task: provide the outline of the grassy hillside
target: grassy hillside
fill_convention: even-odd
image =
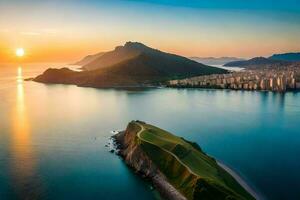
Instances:
[[[216,200],[221,199],[254,199],[234,178],[219,166],[213,158],[205,154],[197,144],[192,143],[156,127],[148,124],[133,122],[130,124],[136,128],[140,127],[140,131],[137,136],[137,140],[140,144],[146,153],[166,176],[171,184],[173,185],[183,194],[189,199],[212,199]]]

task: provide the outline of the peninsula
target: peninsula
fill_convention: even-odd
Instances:
[[[42,74],[36,77],[34,81],[43,83],[66,84],[74,84],[80,86],[103,88],[138,87],[153,86],[158,85],[172,79],[189,77],[203,75],[227,73],[227,70],[208,66],[178,55],[168,53],[155,49],[149,47],[141,43],[135,42],[127,42],[125,45],[116,47],[114,50],[89,56],[80,61],[79,64],[84,64],[82,67],[83,71],[77,72],[71,70],[67,68],[57,69],[48,69]]]
[[[150,180],[160,193],[163,198],[175,200],[201,200],[227,200],[232,199],[241,200],[254,199],[254,197],[241,186],[230,174],[217,164],[216,160],[204,153],[200,147],[195,143],[185,140],[157,127],[145,123],[140,121],[131,121],[128,125],[125,131],[121,132],[114,136],[118,146],[119,153],[124,159],[127,165],[133,168],[137,173]]]

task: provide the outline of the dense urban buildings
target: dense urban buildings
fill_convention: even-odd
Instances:
[[[273,66],[253,69],[249,70],[245,70],[238,72],[232,72],[228,74],[223,74],[203,76],[199,76],[185,79],[177,80],[173,80],[169,81],[168,86],[173,87],[190,87],[213,88],[227,89],[244,90],[262,90],[283,92],[289,90],[293,90],[300,89],[300,65],[298,64],[287,66]]]

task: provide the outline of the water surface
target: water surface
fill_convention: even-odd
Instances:
[[[22,78],[38,74],[50,64],[45,65],[26,65],[22,66],[8,65],[0,65],[0,199],[92,199],[155,199],[148,184],[132,173],[117,156],[111,154],[105,146],[112,130],[124,129],[130,120],[139,119],[163,128],[200,144],[205,151],[235,170],[260,193],[267,199],[300,199],[300,170],[300,134],[300,93],[281,93],[220,90],[186,89],[156,89],[136,91],[84,88],[68,85],[50,85],[31,82],[23,82]]]

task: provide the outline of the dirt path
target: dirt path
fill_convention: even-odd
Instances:
[[[192,174],[196,176],[200,176],[198,175],[189,168],[189,166],[188,166],[179,159],[174,153],[162,148],[159,146],[151,142],[146,140],[140,136],[141,133],[146,130],[141,124],[137,123],[140,127],[141,129],[137,134],[138,138],[144,141],[145,142],[149,143],[157,147],[166,152],[170,154],[174,157],[175,157],[177,161],[185,167],[186,167],[188,171]]]

